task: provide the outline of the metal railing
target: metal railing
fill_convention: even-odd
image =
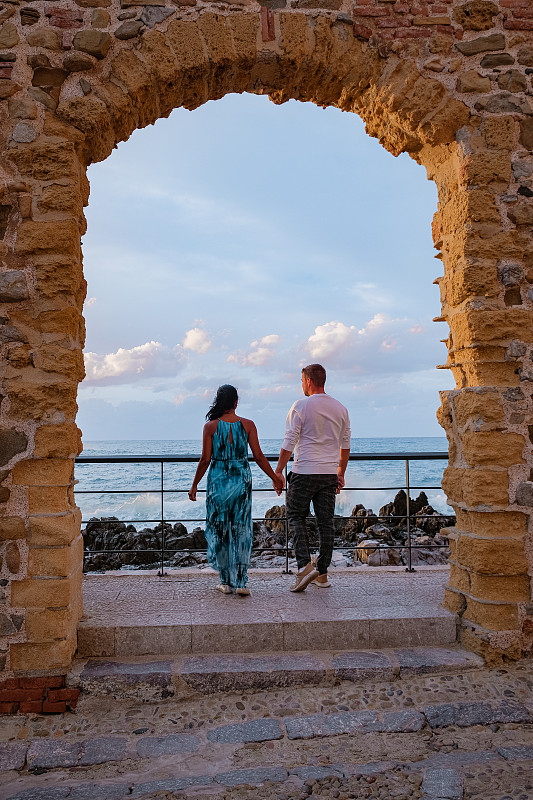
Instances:
[[[173,519],[165,518],[165,497],[169,495],[188,494],[188,488],[165,488],[164,464],[189,463],[198,463],[199,455],[154,455],[146,456],[123,455],[119,456],[80,456],[75,459],[77,465],[90,464],[159,464],[159,487],[147,489],[107,489],[75,490],[75,495],[97,495],[156,494],[160,495],[160,512],[157,519],[117,520],[121,524],[154,524],[161,525],[161,548],[133,549],[108,549],[85,551],[84,558],[97,554],[160,553],[160,568],[158,575],[165,576],[165,562],[172,553],[206,553],[206,548],[185,548],[173,550],[165,546],[165,526],[174,523],[182,523],[205,522],[205,518],[187,518]],[[406,524],[406,545],[398,545],[398,549],[407,549],[407,572],[415,572],[412,563],[412,551],[421,548],[441,547],[444,545],[416,545],[411,542],[411,528],[410,491],[431,490],[440,490],[441,486],[422,486],[412,485],[410,481],[410,462],[423,461],[448,460],[448,454],[443,452],[413,452],[379,453],[352,453],[349,458],[349,462],[390,461],[403,461],[405,465],[405,486],[345,486],[342,491],[397,491],[404,490],[406,494],[406,514],[381,516],[377,513],[372,515],[376,521],[389,520],[404,520]],[[292,548],[289,544],[289,531],[286,515],[271,520],[275,523],[283,522],[285,530],[285,572],[289,573],[289,559]],[[279,547],[254,547],[253,552],[272,552],[281,553]],[[447,521],[452,514],[424,515],[417,513],[416,519],[441,517]],[[108,518],[104,520],[82,520],[82,524],[108,524],[112,520]],[[272,488],[254,488],[252,493],[273,492]],[[267,459],[272,462],[277,461],[278,454],[265,454]],[[262,518],[252,520],[268,523],[268,518]],[[383,549],[380,545],[371,547],[372,551]],[[355,517],[336,517],[336,519],[350,520]],[[198,493],[205,493],[207,489],[198,489]],[[255,459],[250,456],[249,461],[254,464]]]

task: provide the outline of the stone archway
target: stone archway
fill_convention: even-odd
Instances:
[[[433,224],[434,243],[445,269],[440,284],[444,319],[449,324],[448,361],[458,388],[443,393],[439,419],[449,438],[450,456],[443,486],[457,514],[457,529],[451,530],[452,564],[445,605],[460,616],[463,643],[491,658],[517,657],[532,648],[533,624],[529,574],[533,565],[533,459],[530,448],[533,377],[533,202],[533,104],[532,100],[533,22],[522,0],[426,0],[292,0],[219,0],[62,0],[56,5],[30,0],[30,6],[10,5],[0,17],[0,94],[6,101],[2,114],[3,194],[1,199],[0,346],[4,357],[0,379],[0,482],[3,608],[0,617],[6,644],[0,660],[8,674],[66,672],[76,648],[76,626],[81,613],[82,545],[79,514],[73,500],[73,460],[81,446],[75,421],[77,384],[83,377],[84,324],[81,311],[85,293],[80,238],[85,230],[83,208],[88,202],[87,164],[106,158],[117,143],[181,105],[191,109],[231,92],[267,93],[276,104],[292,98],[359,113],[368,129],[392,153],[408,152],[438,185],[439,205]]]

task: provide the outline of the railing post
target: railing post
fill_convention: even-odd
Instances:
[[[408,550],[408,565],[406,569],[407,572],[413,572],[415,571],[412,566],[412,547],[410,531],[410,482],[409,463],[409,459],[405,459],[406,475],[406,496],[407,528]]]
[[[166,575],[164,568],[165,539],[164,516],[164,463],[162,459],[160,462],[160,484],[161,506],[161,567],[158,576],[163,577]]]

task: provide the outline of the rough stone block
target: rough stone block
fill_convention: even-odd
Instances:
[[[341,712],[329,714],[317,714],[304,717],[286,717],[284,722],[289,739],[306,739],[339,735],[350,733],[389,732],[412,732],[420,730],[424,724],[423,715],[416,711],[385,712],[380,716],[374,711],[361,711],[357,712]]]
[[[54,740],[37,740],[32,741],[28,749],[27,758],[28,770],[37,769],[41,768],[45,769],[75,766],[78,762],[82,746],[80,742],[69,742]]]
[[[76,180],[79,167],[73,146],[70,142],[60,143],[34,144],[10,150],[9,158],[15,163],[22,175],[37,180],[53,180],[67,177]],[[55,37],[56,31],[50,31]]]
[[[496,576],[482,575],[472,572],[470,575],[470,593],[473,597],[488,601],[513,603],[524,602],[528,602],[530,597],[529,579],[527,575]]]
[[[28,489],[28,509],[31,516],[40,513],[59,514],[69,509],[70,505],[68,487],[64,486],[30,486]]]
[[[347,652],[334,656],[332,662],[335,672],[335,676],[342,680],[349,680],[358,681],[371,676],[381,680],[392,680],[394,674],[394,670],[390,660],[386,654],[377,652],[356,651],[354,652]]]
[[[433,768],[425,771],[421,789],[423,797],[436,798],[442,798],[442,800],[462,800],[464,787],[461,773],[456,770],[448,768]]]
[[[77,582],[73,579],[67,578],[29,578],[25,580],[12,582],[12,599],[13,607],[28,607],[35,608],[58,607],[65,607],[71,604],[74,593],[77,593]]]
[[[208,740],[214,742],[230,743],[239,742],[258,742],[274,740],[283,738],[283,733],[279,723],[276,719],[263,718],[239,724],[232,724],[219,727],[213,730],[208,731],[207,736]]]
[[[80,230],[75,220],[68,220],[39,222],[24,220],[19,227],[15,249],[16,253],[21,256],[27,256],[31,254],[46,252],[71,254],[78,256],[80,248]]]
[[[468,597],[466,599],[466,609],[464,613],[464,618],[488,630],[515,630],[519,627],[518,608],[516,604],[506,603],[501,603],[490,601],[485,602]]]
[[[75,570],[81,568],[83,561],[83,540],[81,534],[70,544],[62,548],[30,548],[28,556],[28,576],[53,577],[58,577],[65,578],[72,574]]]
[[[13,770],[18,770],[22,769],[25,763],[26,755],[28,747],[23,743],[0,743],[0,770],[4,771]]]
[[[38,428],[35,433],[35,443],[34,456],[36,459],[43,458],[73,458],[80,454],[82,450],[81,437],[81,432],[75,423],[64,423],[56,425],[43,425]]]
[[[463,470],[462,490],[464,503],[469,506],[488,505],[496,505],[505,506],[509,504],[508,481],[508,474],[506,470],[477,469]]]
[[[527,515],[521,512],[509,511],[464,511],[458,507],[456,513],[457,527],[478,536],[486,538],[492,537],[499,538],[514,538],[521,539],[526,535],[527,527]]]
[[[196,656],[185,658],[181,670],[181,677],[192,689],[207,694],[223,691],[269,688],[276,686],[282,687],[294,685],[319,683],[325,678],[329,664],[326,659],[316,655],[302,654],[291,654],[248,656],[244,654],[233,655]]]
[[[143,798],[156,793],[170,793],[181,792],[189,788],[197,786],[208,786],[213,783],[213,779],[209,776],[205,775],[183,778],[173,778],[156,780],[140,783],[135,783],[128,797],[135,798]],[[92,798],[87,799],[92,800]]]
[[[465,426],[470,420],[482,418],[485,423],[489,423],[500,422],[503,418],[504,414],[501,396],[498,392],[473,390],[466,389],[455,395],[453,400],[454,416],[457,423],[460,427]]]
[[[5,466],[14,456],[24,452],[28,444],[28,436],[23,432],[12,429],[0,428],[0,466]]]
[[[22,301],[28,299],[29,295],[25,274],[23,270],[8,270],[4,272],[0,272],[0,302],[6,302],[6,303]]]
[[[187,734],[171,734],[166,736],[150,737],[142,737],[137,743],[137,752],[140,758],[156,758],[162,756],[196,752],[199,748],[200,744],[200,740],[195,736]]]
[[[250,784],[254,785],[261,784],[267,781],[278,782],[283,782],[288,778],[288,774],[286,770],[281,767],[260,767],[258,768],[244,769],[221,773],[215,775],[216,782],[225,786],[238,786],[244,784]]]
[[[79,762],[81,766],[93,765],[122,760],[126,756],[127,739],[123,737],[111,736],[103,736],[92,739],[85,740],[82,744]]]
[[[6,541],[26,538],[26,528],[24,519],[17,517],[6,517],[0,520],[0,541]]]
[[[482,725],[514,723],[530,723],[533,719],[531,712],[524,705],[512,700],[506,700],[505,702],[492,704],[483,702],[432,705],[425,707],[424,714],[431,728],[440,728],[455,725],[459,727],[470,727],[476,725]]]
[[[45,632],[50,640],[63,639],[71,635],[76,626],[77,616],[71,606],[66,608],[27,609],[25,619],[25,628],[27,636],[30,641],[41,641]]]

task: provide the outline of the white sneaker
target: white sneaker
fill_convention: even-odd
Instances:
[[[235,590],[236,595],[243,596],[248,596],[250,595],[250,591],[248,587],[240,587]]]
[[[227,595],[232,593],[232,587],[228,585],[223,584],[219,584],[216,586],[216,590],[222,593]]]

